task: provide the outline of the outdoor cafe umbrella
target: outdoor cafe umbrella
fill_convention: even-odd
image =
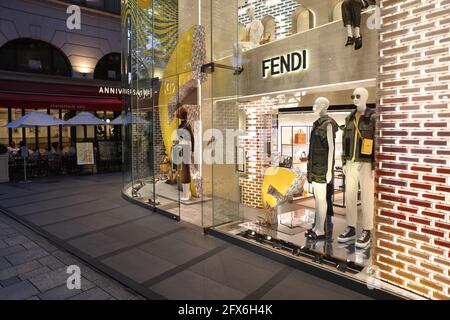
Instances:
[[[8,129],[27,128],[53,126],[65,125],[66,122],[53,116],[47,114],[42,112],[33,111],[25,115],[20,118],[9,123],[3,127]],[[23,158],[24,166],[23,165],[24,171],[24,179],[22,182],[26,183],[31,182],[27,180],[27,172],[26,157],[28,153],[26,146],[21,146],[21,153]]]
[[[92,113],[88,112],[80,112],[80,113],[67,121],[67,124],[71,126],[92,125],[105,125],[106,123],[105,121],[94,116]]]
[[[123,113],[118,117],[109,123],[112,125],[118,125],[137,124],[148,124],[149,122],[138,115],[133,116],[131,112],[127,112],[129,113]]]
[[[23,128],[30,128],[38,126],[38,127],[53,126],[65,125],[66,122],[53,116],[47,114],[42,112],[33,111],[25,115],[20,118],[13,121],[2,127],[10,129]]]

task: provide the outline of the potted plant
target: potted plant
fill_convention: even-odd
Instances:
[[[9,182],[9,170],[8,163],[9,159],[8,150],[6,146],[1,144],[0,145],[0,183],[5,182]]]

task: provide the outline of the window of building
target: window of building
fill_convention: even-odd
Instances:
[[[310,29],[314,27],[314,16],[312,12],[308,9],[302,6],[299,6],[294,12],[293,16],[292,29],[294,34],[309,30]]]
[[[72,68],[70,63],[66,56],[57,48],[46,42],[38,40],[23,38],[25,39],[17,39],[8,42],[0,48],[0,70],[5,70],[9,71],[33,73],[62,76],[70,77],[72,73]]]
[[[335,2],[334,6],[332,8],[332,20],[335,21],[342,19],[342,6],[343,0],[336,0],[333,2]]]
[[[121,79],[121,55],[118,53],[110,53],[101,58],[97,64],[94,73],[94,79],[120,81]]]
[[[8,137],[8,129],[2,127],[8,123],[8,109],[0,109],[0,144],[7,145],[9,144]]]

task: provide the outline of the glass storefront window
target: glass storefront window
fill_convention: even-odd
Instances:
[[[13,140],[16,146],[20,146],[20,142],[23,141],[23,130],[21,129],[12,129],[12,142]],[[11,120],[13,121],[22,117],[22,109],[11,108]]]
[[[178,193],[170,205],[155,206],[166,212],[173,206],[182,220],[198,224],[217,234],[239,240],[294,259],[307,260],[313,257],[334,274],[344,271],[356,281],[369,281],[373,275],[383,280],[383,289],[390,283],[417,293],[427,292],[430,297],[434,292],[416,285],[405,285],[412,277],[420,277],[408,264],[410,245],[416,245],[415,239],[428,239],[427,251],[443,254],[448,243],[429,236],[449,234],[442,222],[434,222],[439,230],[425,230],[426,236],[417,236],[423,229],[410,213],[442,218],[442,210],[449,210],[442,203],[430,204],[437,195],[406,190],[420,188],[420,184],[405,179],[421,179],[423,174],[406,175],[413,162],[425,164],[430,172],[449,172],[442,168],[435,169],[432,165],[447,166],[446,150],[434,150],[433,146],[445,146],[448,132],[434,132],[432,128],[448,128],[443,122],[425,125],[417,119],[428,119],[425,110],[441,110],[445,102],[418,107],[421,99],[449,99],[444,93],[410,98],[409,92],[420,94],[421,90],[415,87],[403,90],[410,82],[388,82],[401,77],[409,78],[414,72],[397,73],[396,41],[385,40],[382,49],[378,44],[380,40],[377,22],[381,13],[375,1],[367,1],[371,6],[361,9],[361,21],[350,14],[352,2],[292,0],[280,1],[247,0],[235,1],[154,1],[150,4],[128,1],[124,9],[124,70],[129,88],[152,90],[147,101],[134,94],[127,97],[126,112],[131,112],[133,121],[125,129],[126,167],[124,193],[138,201],[146,202],[160,198],[169,191]],[[173,166],[179,140],[169,136],[183,123],[177,115],[181,109],[187,112],[195,143],[195,151],[201,155],[190,169],[190,191],[195,203],[183,202],[182,170]],[[424,52],[417,46],[421,53],[411,58],[410,66],[419,66]],[[416,118],[404,113],[421,108],[424,113]],[[148,121],[148,131],[138,127],[140,116]],[[422,202],[406,198],[415,194],[425,197]],[[380,62],[388,66],[380,80]],[[138,15],[147,23],[135,28]],[[167,24],[172,13],[176,18],[176,25]],[[448,266],[448,259],[440,257],[437,261]],[[171,42],[161,34],[175,34]],[[201,223],[194,214],[201,207]],[[435,137],[436,141],[423,141],[422,137]],[[448,189],[441,185],[435,188],[447,193]],[[419,158],[402,155],[417,152]],[[411,127],[420,130],[414,136],[410,131]],[[398,91],[385,89],[390,86],[399,87]],[[395,169],[406,171],[397,176]],[[396,264],[394,258],[407,262]],[[146,188],[154,194],[140,192]],[[150,147],[143,151],[142,142]],[[433,296],[443,297],[441,291]],[[400,111],[401,115],[389,114]]]
[[[8,109],[0,109],[0,144],[7,146],[9,145],[9,141],[8,137],[9,135],[8,131],[10,130],[1,127],[7,124],[8,124]]]

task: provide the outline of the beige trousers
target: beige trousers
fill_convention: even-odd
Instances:
[[[346,196],[345,194],[347,224],[352,227],[356,227],[358,222],[358,215],[357,198],[359,185],[361,189],[361,196],[362,210],[361,215],[362,219],[361,223],[364,230],[373,230],[374,208],[374,176],[371,163],[347,161],[345,170],[346,180]]]
[[[319,183],[313,182],[312,184],[314,193],[315,201],[315,232],[319,235],[326,233],[324,227],[327,214],[328,205],[326,196],[327,196],[327,183]]]

